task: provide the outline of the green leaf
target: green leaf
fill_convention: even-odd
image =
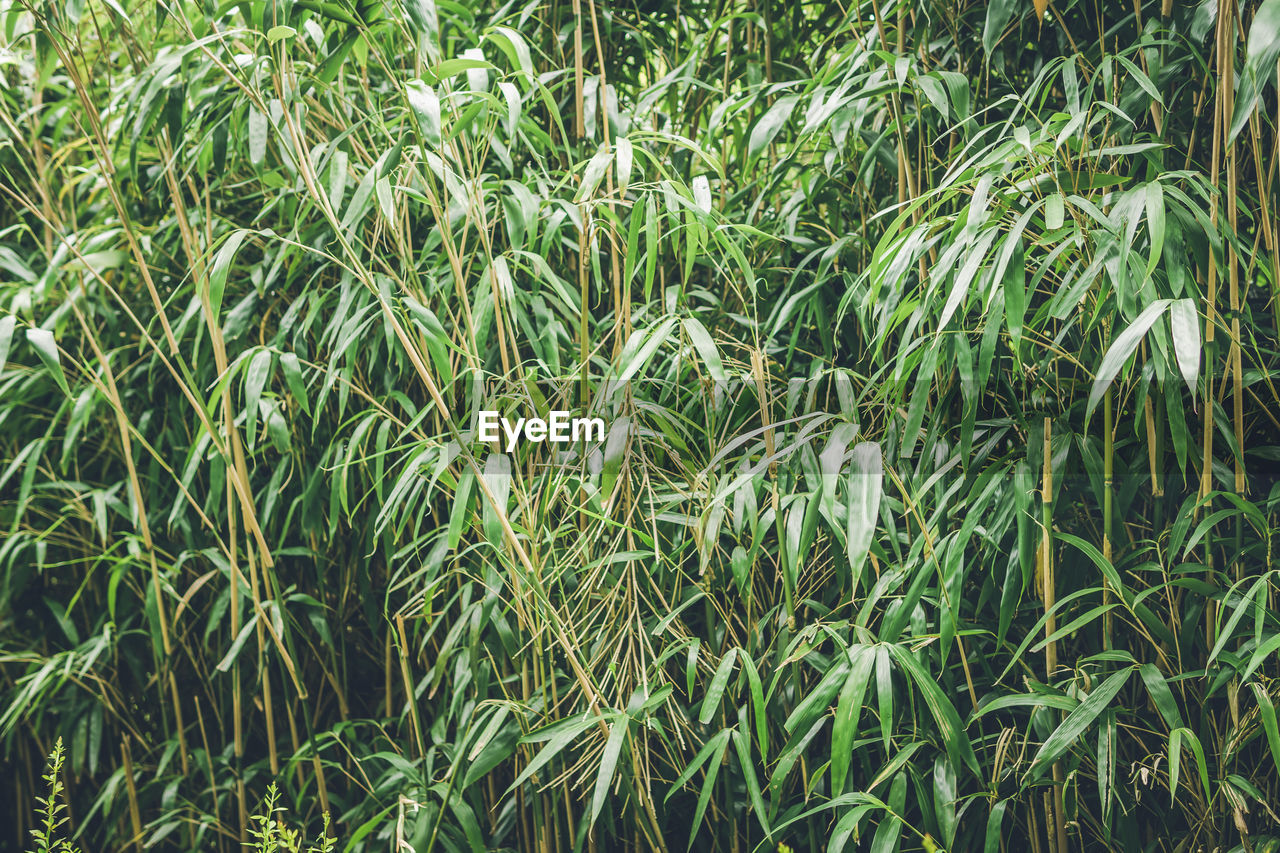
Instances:
[[[1177,781],[1179,776],[1181,745],[1184,740],[1191,745],[1196,761],[1196,765],[1206,802],[1212,798],[1207,764],[1203,747],[1198,737],[1188,728],[1173,729],[1169,737],[1169,766],[1171,801],[1176,802]]]
[[[35,348],[38,356],[52,374],[59,387],[65,395],[70,396],[70,390],[60,362],[60,354],[52,332],[41,328],[30,328],[26,330],[26,338]]]
[[[1139,672],[1143,681],[1147,687],[1152,700],[1167,726],[1172,729],[1181,727],[1185,725],[1177,706],[1176,701],[1164,677],[1154,664],[1146,663],[1139,666]]]
[[[628,733],[631,718],[623,714],[618,714],[613,723],[601,757],[591,804],[590,824],[594,825],[605,803],[609,798],[609,789],[615,774],[620,754]]]
[[[547,740],[547,743],[522,771],[508,789],[508,793],[515,790],[534,775],[560,752],[589,728],[598,724],[599,718],[584,712],[521,738],[521,742],[526,743]]]
[[[747,551],[740,545],[735,545],[730,558],[730,567],[736,585],[740,592],[744,591],[750,579],[750,564]]]
[[[265,161],[268,133],[268,121],[266,116],[251,105],[248,110],[248,145],[251,162],[255,165],[260,165]]]
[[[1167,221],[1162,187],[1158,181],[1152,181],[1145,186],[1145,204],[1151,244],[1146,271],[1146,276],[1150,277],[1160,261],[1166,237]]]
[[[1108,706],[1111,701],[1129,679],[1132,668],[1126,668],[1111,675],[1082,701],[1063,721],[1044,742],[1036,754],[1028,773],[1028,777],[1034,778],[1055,761],[1068,749],[1077,742],[1092,723]]]
[[[216,671],[225,672],[229,671],[252,632],[258,620],[256,613],[240,630],[228,651],[215,667]]]
[[[1026,309],[1026,272],[1025,257],[1021,237],[1014,239],[1011,257],[1002,280],[1005,297],[1004,303],[1007,326],[1015,354],[1020,349]]]
[[[947,95],[941,81],[937,77],[927,74],[916,78],[915,82],[917,87],[929,103],[944,117],[949,116],[949,108]]]
[[[880,446],[874,442],[862,442],[854,448],[852,470],[848,479],[848,494],[846,544],[846,555],[849,563],[855,589],[874,536],[881,497],[883,474],[883,463]]]
[[[1117,736],[1116,711],[1106,711],[1099,729],[1096,756],[1097,772],[1102,822],[1105,833],[1109,824],[1114,804]]]
[[[752,129],[748,142],[747,155],[748,160],[754,160],[774,139],[782,127],[789,119],[798,99],[799,95],[789,95],[778,99],[764,114]]]
[[[692,848],[709,802],[710,797],[732,735],[733,729],[723,729],[710,738],[673,784],[664,801],[668,800],[683,787],[700,767],[706,765],[705,777],[700,790],[698,802],[690,829],[688,849]]]
[[[740,649],[739,656],[746,674],[752,702],[751,707],[756,729],[757,746],[761,754],[768,754],[769,750],[768,720],[766,714],[766,706],[762,683],[755,665],[747,653]]]
[[[702,704],[699,716],[699,722],[705,725],[710,722],[718,708],[732,671],[737,652],[737,648],[731,648],[722,659],[713,676]]]
[[[832,700],[841,688],[849,668],[849,661],[837,658],[831,667],[826,670],[817,685],[807,692],[784,723],[784,729],[791,733],[807,728],[816,719],[825,714]]]
[[[634,161],[634,147],[632,141],[626,137],[622,137],[616,140],[616,161],[615,165],[619,195],[624,197],[629,187]],[[635,217],[632,222],[637,222],[639,217]]]
[[[984,51],[989,55],[1000,39],[1010,20],[1021,4],[1016,0],[994,0],[988,4],[982,38]]]
[[[1280,727],[1277,723],[1277,711],[1266,690],[1261,685],[1251,681],[1250,686],[1258,705],[1259,713],[1267,740],[1274,767],[1280,771]]]
[[[1236,96],[1235,107],[1227,140],[1234,140],[1255,110],[1265,82],[1275,83],[1278,60],[1280,56],[1280,0],[1264,0],[1255,13],[1250,28],[1247,42],[1245,63]]]
[[[809,745],[826,724],[826,716],[820,716],[806,729],[797,730],[788,742],[774,767],[769,784],[772,802],[778,803],[780,796],[783,786],[791,771],[802,755],[806,754]]]
[[[440,148],[442,137],[442,127],[440,101],[434,89],[419,78],[406,83],[406,94],[425,144],[429,147]]]
[[[255,432],[260,399],[268,379],[273,359],[272,351],[265,349],[260,349],[249,362],[244,382],[245,402],[245,424],[247,444],[251,451],[255,442]]]
[[[241,229],[232,233],[223,244],[215,257],[212,269],[209,275],[209,302],[210,318],[215,325],[220,325],[219,317],[226,283],[231,265],[235,256],[249,231]]]
[[[1010,800],[1002,799],[992,807],[987,819],[984,846],[984,853],[998,853],[1002,848],[1002,826],[1005,813]]]
[[[0,371],[2,371],[7,361],[8,355],[11,348],[12,339],[16,324],[16,317],[13,315],[8,315],[0,318]]]
[[[714,342],[705,327],[696,318],[690,317],[683,320],[683,326],[692,341],[706,368],[712,379],[716,381],[725,381],[726,375],[719,354]]]
[[[1105,354],[1096,372],[1085,414],[1091,414],[1126,361],[1133,354],[1141,340],[1170,304],[1171,300],[1159,299],[1148,305],[1135,321],[1115,338]]]
[[[644,296],[646,301],[650,299],[653,287],[657,265],[660,241],[658,216],[656,200],[652,193],[646,196],[645,209],[645,249]]]
[[[384,216],[389,223],[394,223],[396,217],[396,213],[390,180],[386,177],[380,177],[375,184],[375,189],[379,206]]]
[[[900,667],[909,675],[924,699],[939,729],[948,754],[955,766],[965,765],[977,776],[982,776],[976,757],[956,709],[938,685],[937,679],[924,670],[909,650],[897,645],[889,645],[888,649]]]
[[[893,691],[891,663],[889,649],[884,645],[875,646],[876,659],[875,663],[876,673],[877,703],[882,741],[886,752],[890,748],[893,720]]]
[[[1172,300],[1170,308],[1170,318],[1176,359],[1183,378],[1194,397],[1197,392],[1198,376],[1201,363],[1201,340],[1198,317],[1194,300],[1189,298]]]
[[[1164,105],[1162,97],[1155,85],[1141,69],[1121,53],[1116,53],[1115,58],[1130,74],[1135,83],[1158,104]]]
[[[485,37],[496,42],[514,67],[527,76],[532,78],[536,72],[529,46],[523,36],[515,30],[505,26],[495,26]]]
[[[898,816],[904,811],[907,774],[906,772],[900,772],[895,775],[891,784],[888,799],[888,807],[878,826],[869,849],[870,853],[896,853],[900,849],[903,821]]]
[[[664,803],[668,801],[681,790],[684,785],[693,777],[696,772],[716,750],[718,745],[723,744],[727,746],[733,729],[722,729],[709,739],[674,781],[664,799]]]
[[[335,212],[341,208],[348,177],[349,156],[346,151],[339,148],[333,153],[329,170],[328,200],[331,209]]]
[[[938,326],[940,330],[945,328],[970,293],[969,289],[981,265],[987,256],[988,249],[999,232],[995,229],[987,229],[967,247],[963,263],[956,274],[940,316]]]
[[[296,35],[296,30],[289,26],[279,25],[271,28],[267,33],[268,44],[272,45],[281,40],[291,38]]]
[[[750,739],[742,732],[735,729],[732,736],[752,807],[762,828],[766,835],[770,834],[771,829],[764,803],[762,793],[751,757]]]
[[[492,64],[482,59],[474,58],[452,58],[442,62],[427,71],[428,82],[433,85],[467,71],[483,69],[495,69]]]
[[[430,356],[437,372],[439,383],[444,386],[450,385],[454,378],[449,354],[450,340],[448,334],[435,314],[411,297],[406,297],[405,302],[410,311],[414,323],[422,334]]]
[[[619,358],[622,368],[615,382],[619,385],[625,384],[645,365],[663,343],[667,341],[669,335],[677,323],[677,318],[669,317],[655,327],[648,329],[636,329],[628,340]]]
[[[629,417],[622,417],[610,423],[603,450],[603,463],[600,481],[602,495],[608,497],[612,495],[630,442],[631,428],[631,421]]]
[[[309,415],[310,410],[305,383],[301,371],[299,359],[295,353],[288,352],[280,354],[280,362],[284,372],[285,379],[291,393],[304,412]]]
[[[331,19],[357,28],[361,23],[358,19],[336,2],[326,2],[326,0],[295,0],[296,5],[316,12]]]
[[[858,725],[871,677],[871,668],[876,656],[869,648],[856,647],[850,651],[852,666],[845,680],[839,696],[832,733],[831,764],[832,791],[837,795],[843,792],[852,758],[852,745],[857,735]]]
[[[692,825],[689,832],[689,842],[686,850],[692,849],[697,836],[697,831],[705,814],[713,789],[714,783],[717,777],[729,744],[729,730],[724,730],[712,742],[719,741],[716,746],[714,754],[708,763],[704,781],[700,791]]]
[[[1065,219],[1064,199],[1061,193],[1055,192],[1047,196],[1045,207],[1045,229],[1051,232],[1063,227]]]
[[[583,174],[581,182],[574,198],[574,202],[580,202],[592,196],[604,177],[613,158],[613,154],[609,147],[602,144],[588,162]]]
[[[935,760],[933,778],[934,810],[947,849],[952,849],[957,826],[956,804],[957,800],[957,782],[954,769],[945,756],[938,756]]]

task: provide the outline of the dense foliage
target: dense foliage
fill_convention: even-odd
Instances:
[[[0,2],[0,645],[0,850],[69,842],[82,849],[285,850],[332,833],[338,850],[1161,850],[1264,849],[1280,840],[1280,625],[1271,542],[1280,511],[1276,190],[1280,0],[776,3],[771,0],[457,3],[452,0],[4,1]],[[477,440],[481,408],[519,417],[556,408],[605,418],[604,442],[499,448]]]

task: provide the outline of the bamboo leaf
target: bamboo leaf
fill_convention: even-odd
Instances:
[[[592,798],[590,817],[590,824],[594,825],[605,803],[609,798],[609,789],[615,774],[621,751],[629,732],[630,718],[625,715],[618,715],[612,724],[600,762]]]
[[[0,318],[0,371],[2,371],[7,361],[16,324],[16,317],[12,315],[8,315]]]
[[[709,374],[714,381],[725,381],[726,375],[720,357],[714,342],[706,329],[697,319],[691,317],[683,320],[683,326],[693,343]]]
[[[1235,107],[1227,137],[1233,141],[1254,112],[1265,83],[1276,83],[1277,61],[1280,56],[1280,0],[1264,0],[1255,12],[1250,27],[1247,42],[1245,63],[1235,101]]]
[[[1115,338],[1103,357],[1102,361],[1097,369],[1087,405],[1087,413],[1091,413],[1102,398],[1109,386],[1150,328],[1160,317],[1169,305],[1171,300],[1160,299],[1147,306],[1137,319]]]
[[[921,694],[939,729],[948,754],[956,767],[962,765],[971,769],[975,775],[981,775],[977,760],[958,713],[936,682],[921,666],[909,651],[897,645],[889,645],[888,650],[900,666],[910,677]]]
[[[285,379],[294,398],[305,413],[310,415],[310,409],[304,380],[302,376],[299,359],[295,353],[281,353],[280,362],[284,372]]]
[[[1255,682],[1251,682],[1250,687],[1255,697],[1258,707],[1273,764],[1276,768],[1280,768],[1280,727],[1277,723],[1277,714],[1275,706],[1270,697],[1262,687]]]
[[[1165,678],[1153,664],[1147,663],[1139,666],[1139,672],[1143,681],[1147,687],[1152,700],[1164,721],[1172,729],[1179,728],[1185,726],[1173,695]]]
[[[269,350],[261,349],[252,357],[247,368],[244,382],[245,404],[245,425],[247,446],[252,450],[255,443],[255,430],[258,414],[259,402],[268,380],[273,360],[273,354]]]
[[[879,445],[873,442],[863,442],[854,447],[853,464],[847,484],[848,497],[846,543],[846,553],[855,586],[874,536],[881,497],[883,474],[883,463]]]
[[[985,52],[989,55],[1002,36],[1009,22],[1014,15],[1020,4],[1014,0],[995,0],[987,5],[982,41]]]
[[[542,731],[521,738],[521,742],[537,742],[544,739],[547,743],[518,775],[507,791],[514,791],[536,774],[567,746],[575,740],[589,728],[597,724],[599,718],[583,713],[548,727]]]
[[[1127,683],[1132,670],[1125,668],[1111,675],[1099,685],[1073,710],[1044,742],[1037,752],[1027,773],[1028,778],[1035,778],[1077,742],[1088,728],[1107,707],[1115,696]]]
[[[1173,300],[1170,307],[1170,317],[1175,354],[1181,374],[1194,398],[1196,394],[1201,360],[1201,341],[1198,318],[1194,300],[1188,298]]]
[[[619,195],[625,196],[630,185],[634,160],[634,147],[632,141],[626,137],[622,137],[617,140],[616,163],[616,170]],[[639,222],[638,216],[632,222]]]
[[[248,138],[249,154],[251,162],[259,167],[265,160],[269,127],[267,117],[251,105],[248,110]]]
[[[51,331],[40,328],[30,328],[25,331],[27,339],[35,349],[38,356],[52,375],[55,381],[64,394],[70,396],[69,387],[61,365],[59,350]]]
[[[732,672],[737,652],[737,648],[731,648],[721,660],[713,676],[702,704],[699,716],[699,722],[705,725],[710,722],[719,706]]]
[[[442,135],[442,127],[440,101],[434,89],[419,78],[406,83],[406,94],[410,105],[413,110],[424,143],[430,147],[437,148],[441,145]]]
[[[850,651],[852,665],[840,691],[833,727],[831,751],[831,784],[833,792],[840,794],[844,789],[852,757],[852,745],[857,735],[858,725],[871,676],[871,668],[876,656],[870,650],[863,647],[856,647]]]
[[[747,146],[747,160],[754,160],[771,144],[783,126],[789,119],[798,99],[797,95],[788,95],[777,99],[764,114],[752,129]]]
[[[208,279],[208,294],[210,318],[213,323],[220,325],[221,306],[230,269],[236,255],[249,232],[243,229],[238,229],[230,234],[217,253]]]
[[[474,57],[458,57],[445,60],[428,69],[426,73],[428,83],[434,85],[466,72],[495,69],[493,65],[484,59],[472,56]]]

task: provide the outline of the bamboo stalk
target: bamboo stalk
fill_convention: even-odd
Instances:
[[[206,768],[208,772],[211,799],[216,803],[218,798],[216,777],[213,772],[212,761],[213,754],[209,741],[200,701],[198,695],[194,700],[197,722],[206,759]],[[225,850],[225,838],[222,832],[217,833],[219,851]]]
[[[1104,485],[1103,512],[1103,557],[1108,563],[1112,562],[1114,470],[1114,440],[1112,387],[1108,386],[1102,404],[1104,412]],[[1103,648],[1108,651],[1112,648],[1113,638],[1113,622],[1111,610],[1106,610],[1103,619]],[[1109,579],[1103,578],[1103,603],[1108,606],[1111,602],[1112,594]]]
[[[630,293],[629,282],[623,282],[615,217],[609,217],[607,224],[614,311],[614,356],[618,354],[631,333],[630,312]],[[604,145],[608,148],[613,147],[612,133],[609,123],[609,109],[608,80],[605,67],[604,46],[599,29],[595,0],[588,0],[588,4],[599,83],[600,123]],[[610,212],[616,213],[614,168],[615,160],[611,158],[605,174],[607,205]]]
[[[1233,26],[1230,4],[1223,4],[1217,17],[1215,34],[1216,68],[1218,74],[1209,180],[1213,186],[1218,187],[1224,146],[1229,129],[1233,96],[1234,52],[1228,42]],[[1212,509],[1207,499],[1212,489],[1214,402],[1213,358],[1216,352],[1214,344],[1217,317],[1216,308],[1218,281],[1216,264],[1210,254],[1206,303],[1206,320],[1205,343],[1208,364],[1203,401],[1202,465],[1199,509],[1208,512]],[[1207,600],[1205,604],[1205,638],[1207,646],[1212,647],[1216,640],[1217,605],[1215,601]],[[1213,535],[1204,537],[1204,561],[1207,568],[1213,571]],[[1216,229],[1219,222],[1218,197],[1216,193],[1211,196],[1210,221]]]
[[[129,744],[129,736],[125,735],[122,739],[120,744],[128,801],[130,822],[133,835],[133,847],[140,853],[144,848],[142,841],[142,828],[131,752]]]
[[[1051,682],[1057,667],[1057,643],[1051,639],[1056,630],[1056,616],[1053,612],[1055,604],[1055,581],[1053,573],[1052,542],[1053,480],[1051,442],[1052,420],[1046,416],[1043,421],[1043,439],[1042,502],[1042,527],[1041,558],[1042,600],[1046,615],[1045,634],[1046,639],[1045,654],[1046,683]]]
[[[236,796],[238,807],[238,836],[241,844],[247,843],[248,813],[243,773],[244,735],[244,725],[241,692],[241,666],[238,655],[231,667],[232,716],[233,734],[233,750],[236,784]],[[241,622],[240,601],[240,575],[237,565],[235,502],[229,488],[226,493],[229,554],[231,585],[229,594],[230,624],[230,636],[232,643],[239,634]]]
[[[384,691],[385,715],[390,718],[394,713],[393,709],[394,705],[392,671],[392,664],[394,643],[392,633],[389,629],[385,634],[384,651]]]
[[[1053,478],[1051,438],[1052,434],[1052,419],[1045,415],[1043,422],[1042,524],[1041,556],[1042,560],[1042,594],[1046,616],[1045,633],[1046,638],[1045,657],[1046,683],[1051,683],[1057,667],[1057,642],[1051,638],[1056,631],[1056,615],[1053,611],[1056,603],[1056,586],[1052,553]],[[1052,770],[1054,783],[1051,806],[1046,792],[1046,813],[1052,813],[1052,825],[1055,832],[1050,846],[1053,853],[1066,853],[1067,847],[1062,791],[1064,782],[1061,761],[1055,761]]]
[[[575,136],[577,140],[581,140],[585,135],[584,92],[584,63],[582,34],[583,26],[581,0],[573,0],[572,5],[574,20],[574,108]]]
[[[397,614],[395,618],[396,630],[400,645],[398,656],[402,681],[410,714],[411,725],[419,759],[425,757],[426,752],[422,726],[417,705],[417,699],[413,680],[410,673],[408,658],[408,646],[404,626],[403,615]]]
[[[590,314],[589,308],[590,300],[588,257],[590,246],[590,210],[584,203],[579,208],[582,218],[582,225],[579,231],[577,258],[577,273],[580,297],[579,334],[580,382],[579,393],[579,405],[585,408],[589,400],[589,378],[590,332],[589,328]]]
[[[1243,425],[1243,379],[1241,346],[1239,265],[1233,240],[1227,240],[1224,247],[1227,270],[1229,307],[1231,311],[1231,335],[1228,357],[1233,386],[1233,425],[1237,451],[1234,455],[1234,491],[1241,496],[1247,491],[1242,455],[1244,446]],[[1227,196],[1226,200],[1230,233],[1238,234],[1238,169],[1237,148],[1230,138],[1224,140],[1226,147]],[[1224,76],[1223,129],[1229,131],[1226,118],[1234,115],[1234,61],[1237,28],[1229,25],[1229,48],[1224,55],[1231,59],[1221,64]],[[1237,11],[1233,0],[1226,1],[1219,17],[1233,19]],[[1237,576],[1241,569],[1236,561]]]

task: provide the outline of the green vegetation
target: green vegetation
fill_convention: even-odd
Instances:
[[[1280,527],[1280,251],[1276,233],[1280,0],[774,3],[770,0],[505,3],[420,0],[243,0],[233,3],[0,0],[0,750],[0,850],[129,850],[554,851],[1265,850],[1280,844],[1280,625],[1271,534]],[[520,418],[557,409],[604,417],[610,433],[594,447],[523,443],[507,456],[475,438],[481,408]]]
[[[60,835],[69,818],[65,815],[66,804],[60,800],[64,790],[61,775],[65,759],[65,752],[61,738],[57,738],[48,759],[48,770],[42,778],[47,785],[47,795],[37,798],[39,809],[36,827],[31,830],[31,835],[35,844],[34,853],[77,853],[77,849]]]

